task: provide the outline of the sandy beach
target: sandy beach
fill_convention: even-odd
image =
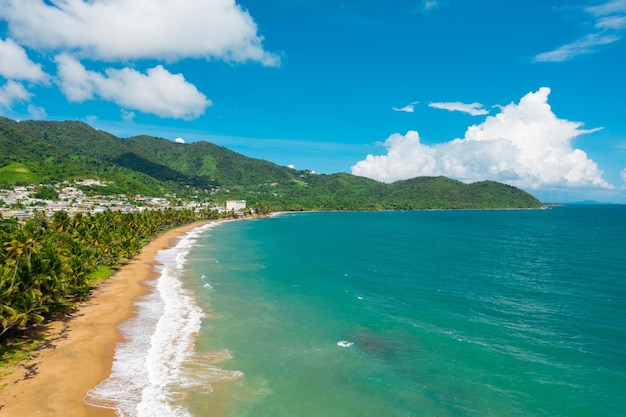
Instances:
[[[134,300],[149,289],[142,282],[156,277],[154,258],[159,250],[174,246],[178,237],[207,222],[196,222],[164,233],[143,248],[142,252],[94,290],[89,300],[79,305],[69,321],[51,323],[46,330],[49,343],[43,348],[31,353],[31,360],[18,366],[10,375],[1,378],[0,385],[6,385],[0,392],[0,417],[21,417],[30,416],[115,417],[114,411],[89,406],[82,401],[86,393],[110,374],[115,346],[121,338],[117,325],[134,315]]]

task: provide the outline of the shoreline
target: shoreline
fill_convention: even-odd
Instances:
[[[164,232],[142,248],[141,252],[95,288],[86,302],[79,303],[68,321],[55,321],[45,325],[46,341],[43,348],[30,353],[31,360],[17,365],[10,374],[2,377],[0,383],[5,386],[0,389],[0,414],[10,416],[29,416],[33,415],[87,417],[116,417],[116,412],[111,409],[101,408],[88,405],[83,400],[87,392],[109,376],[113,362],[116,345],[123,340],[117,326],[135,315],[135,300],[149,291],[149,287],[143,282],[158,278],[155,257],[159,251],[174,246],[179,237],[211,221],[198,221]]]

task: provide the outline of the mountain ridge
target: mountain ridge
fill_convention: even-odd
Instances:
[[[419,177],[387,184],[346,173],[316,174],[307,170],[297,170],[260,159],[251,158],[210,142],[200,141],[187,144],[173,142],[163,138],[141,135],[123,139],[96,129],[82,122],[22,121],[0,118],[0,169],[12,163],[24,163],[41,182],[54,182],[92,177],[114,182],[117,189],[132,193],[151,195],[179,194],[191,198],[200,194],[220,200],[231,199],[244,199],[253,205],[262,204],[278,210],[338,210],[528,208],[538,208],[543,205],[533,196],[518,188],[492,181],[484,181],[468,184],[445,177]],[[0,186],[11,183],[5,175]]]

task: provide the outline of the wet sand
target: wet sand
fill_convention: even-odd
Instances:
[[[154,258],[159,250],[171,247],[176,243],[178,237],[207,222],[196,222],[167,232],[159,236],[143,248],[142,252],[125,265],[115,274],[98,286],[88,301],[81,303],[69,321],[50,323],[46,328],[48,344],[41,349],[31,353],[31,360],[18,366],[10,375],[3,376],[0,380],[0,417],[21,417],[30,416],[115,417],[115,411],[90,406],[84,403],[83,399],[89,390],[108,377],[111,370],[115,346],[122,338],[116,326],[135,314],[134,303],[136,298],[148,291],[148,287],[141,284],[147,280],[156,278]]]

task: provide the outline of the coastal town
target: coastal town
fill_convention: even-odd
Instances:
[[[85,190],[94,187],[106,187],[108,183],[94,179],[84,179],[71,182],[66,181],[53,185],[47,184],[16,186],[0,190],[0,218],[14,217],[20,221],[25,221],[42,213],[47,217],[51,217],[56,211],[65,211],[72,215],[77,213],[88,214],[100,213],[108,210],[128,213],[149,210],[178,209],[191,209],[195,211],[210,210],[220,212],[228,212],[243,213],[246,209],[246,200],[228,200],[222,205],[218,205],[215,200],[207,201],[186,201],[174,194],[167,194],[163,197],[155,197],[140,195],[117,194],[103,195],[85,192]]]

